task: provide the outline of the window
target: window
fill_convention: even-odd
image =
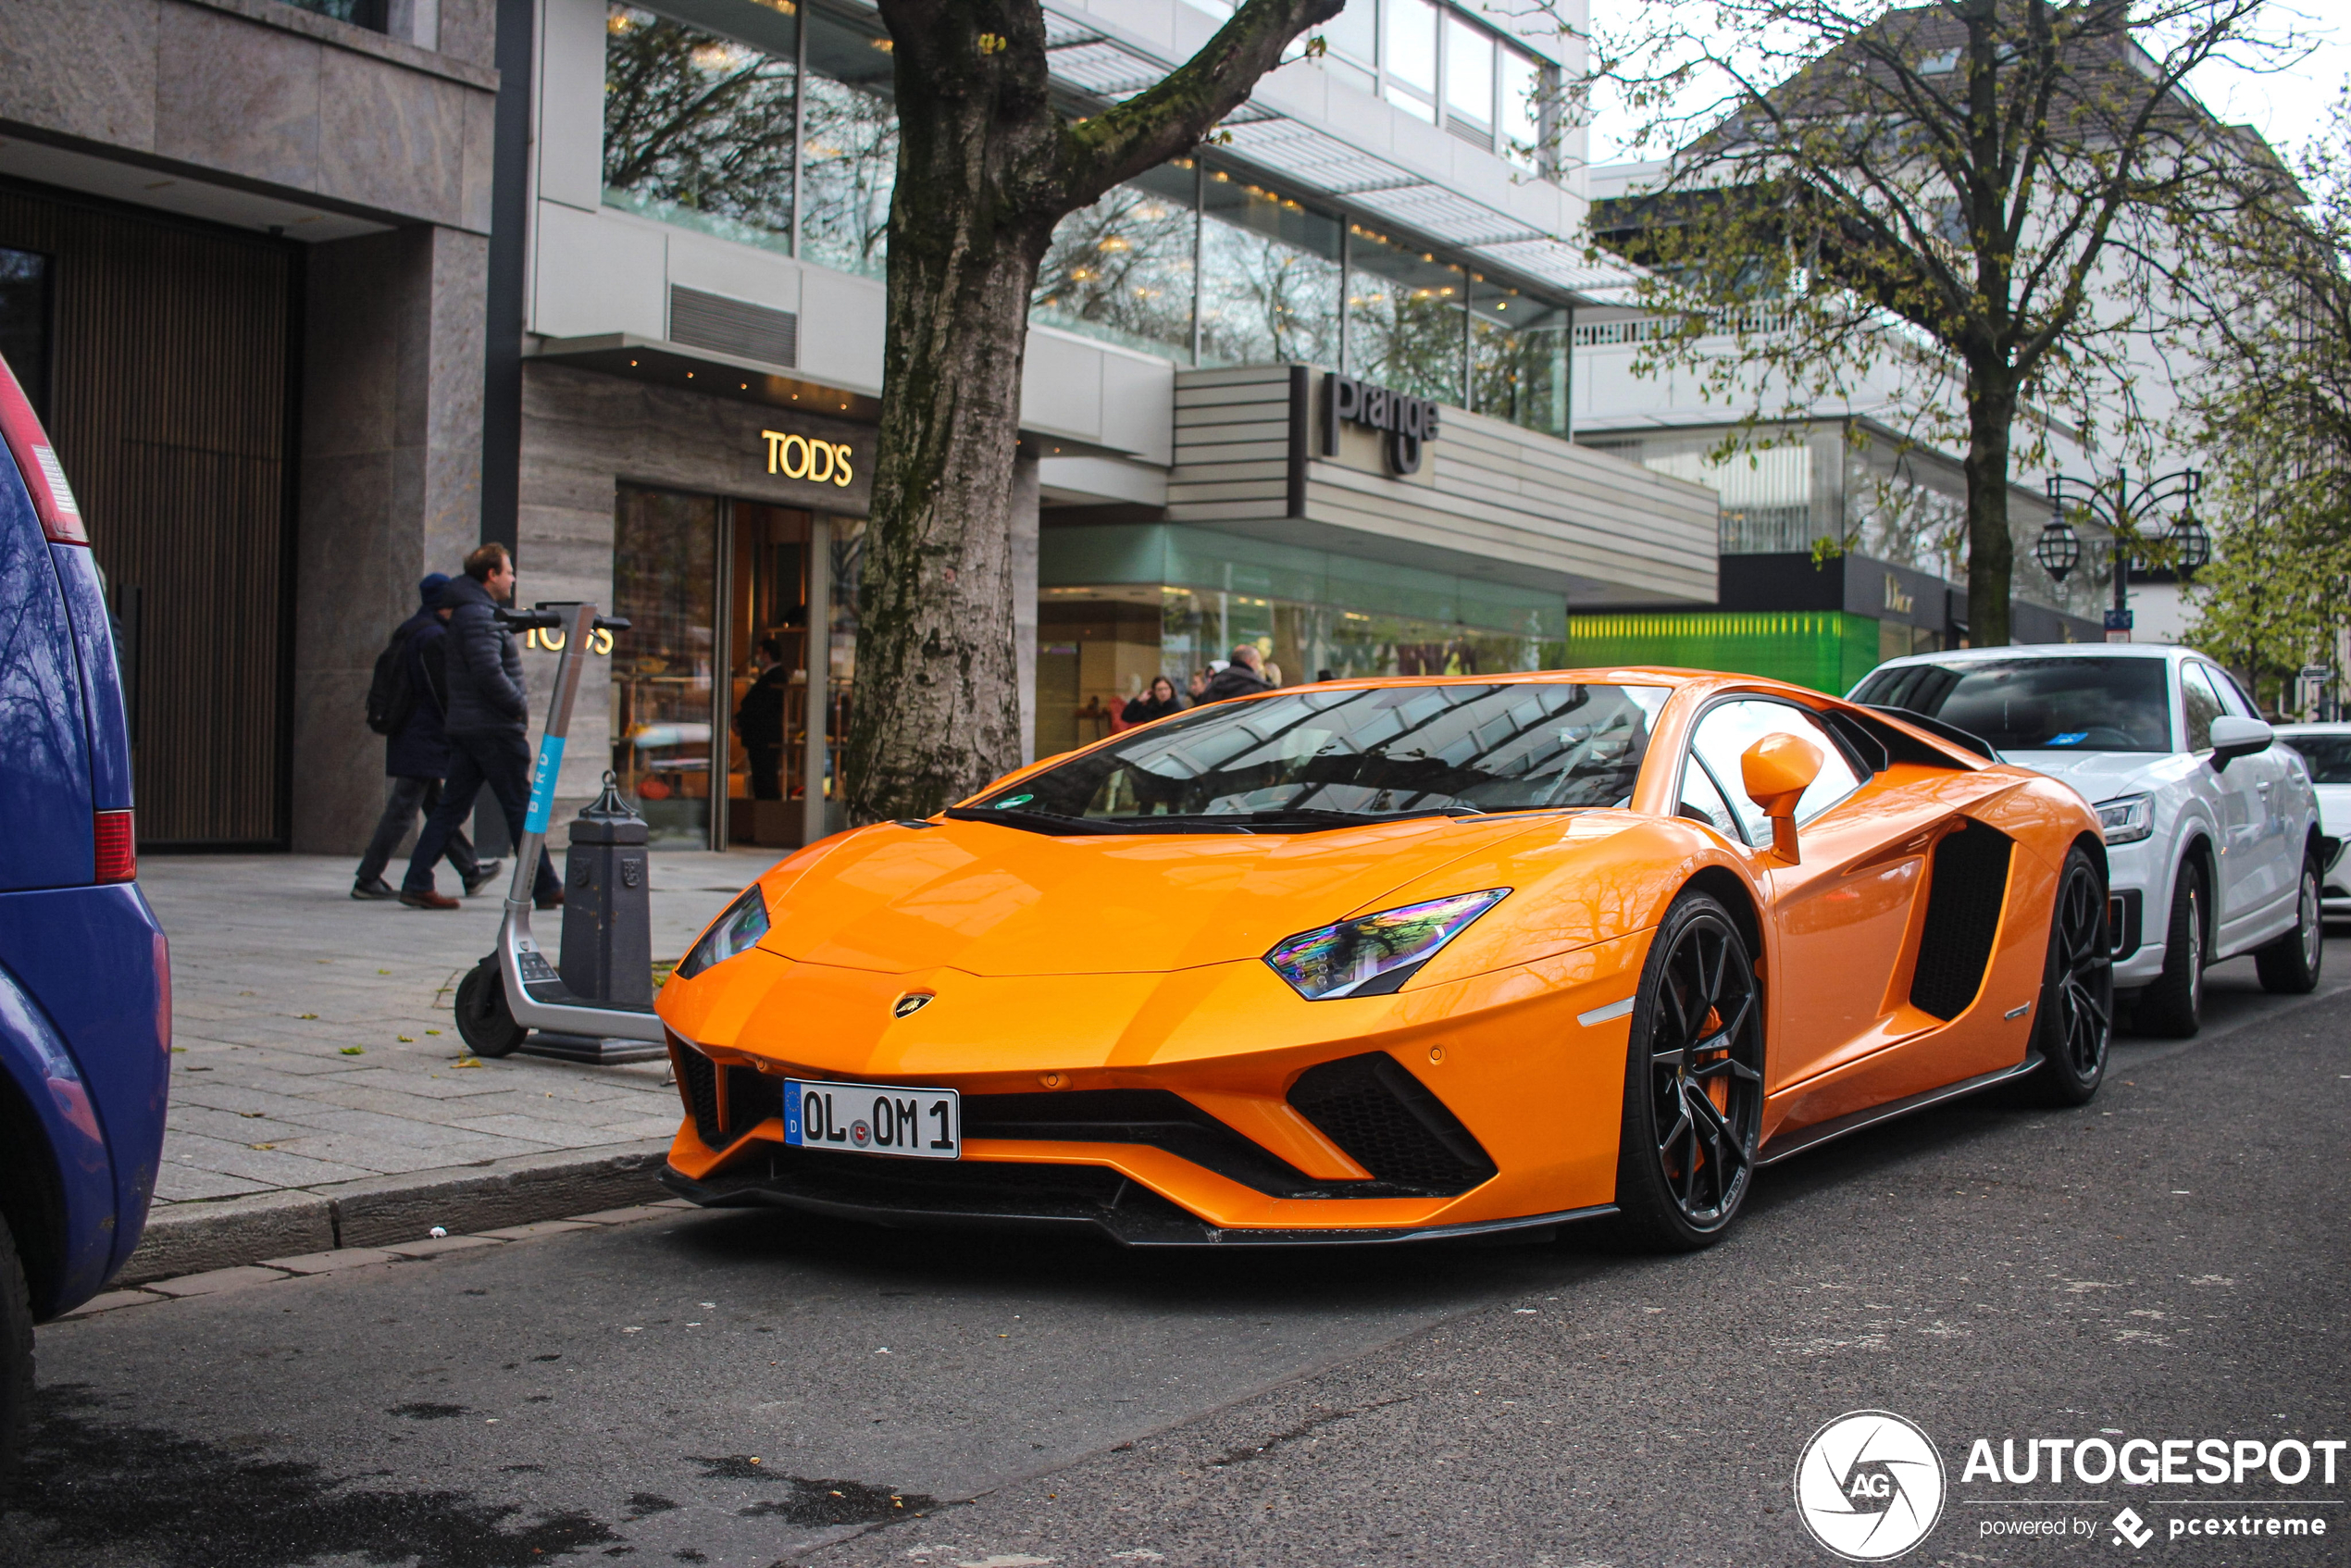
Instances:
[[[893,69],[887,39],[811,7],[805,14],[809,75],[801,180],[805,209],[800,225],[800,255],[821,265],[874,277],[884,275],[888,220],[897,157],[898,130],[890,96]]]
[[[2181,666],[2181,692],[2185,732],[2184,751],[2202,752],[2211,749],[2213,744],[2210,734],[2212,720],[2225,714],[2227,710],[2204,666],[2191,663]]]
[[[762,51],[627,6],[613,6],[607,15],[603,169],[606,201],[663,219],[749,243],[789,247],[791,229],[796,69],[790,55]]]
[[[1449,12],[1445,27],[1445,98],[1449,118],[1468,121],[1476,129],[1490,134],[1495,121],[1495,40],[1492,34]]]
[[[1861,785],[1861,778],[1826,728],[1810,714],[1788,703],[1755,699],[1729,701],[1708,711],[1698,724],[1692,749],[1727,790],[1736,792],[1730,804],[1751,843],[1769,843],[1773,833],[1768,817],[1744,792],[1740,759],[1747,751],[1768,735],[1787,733],[1811,740],[1823,757],[1820,774],[1799,800],[1795,820],[1805,824],[1845,799]]]
[[[1062,219],[1038,274],[1033,306],[1038,319],[1141,349],[1188,358],[1193,340],[1196,169],[1187,160],[1153,170]]]
[[[1855,691],[1859,702],[1909,709],[1966,729],[2001,751],[2050,749],[2162,753],[2172,750],[2164,663],[2160,658],[2091,655],[2006,658],[1941,665],[1918,665],[1877,671]]]
[[[1539,170],[1549,168],[1552,136],[1544,129],[1550,107],[1545,92],[1546,79],[1543,68],[1532,57],[1505,44],[1499,50],[1501,152],[1506,158],[1523,168]]]
[[[1388,98],[1400,107],[1433,123],[1437,118],[1438,9],[1424,0],[1387,0],[1386,61]]]
[[[51,318],[49,304],[52,269],[49,256],[27,251],[0,247],[0,351],[39,417],[47,420]]]
[[[1699,758],[1694,755],[1686,762],[1678,810],[1678,815],[1708,825],[1735,843],[1746,843],[1738,820]]]
[[[1506,287],[1472,277],[1469,285],[1471,408],[1526,428],[1561,436],[1568,434],[1570,376],[1569,343],[1573,312]]]
[[[1412,251],[1357,226],[1350,229],[1347,336],[1348,372],[1398,391],[1458,405],[1464,401],[1463,356],[1465,333],[1462,308],[1467,279],[1461,269],[1428,254]]]
[[[1203,181],[1199,350],[1203,366],[1293,362],[1337,365],[1340,317],[1340,224],[1334,218],[1219,170]]]

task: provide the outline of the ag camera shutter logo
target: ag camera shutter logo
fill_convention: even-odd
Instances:
[[[1856,1411],[1832,1420],[1815,1432],[1803,1450],[1795,1476],[1795,1500],[1799,1518],[1821,1546],[1849,1562],[1885,1562],[1910,1550],[1932,1531],[1945,1504],[1947,1479],[1941,1457],[1923,1431],[1906,1418],[1883,1411]]]

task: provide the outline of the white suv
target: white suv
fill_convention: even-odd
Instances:
[[[2143,1032],[2186,1037],[2199,1028],[2205,965],[2251,950],[2265,989],[2281,993],[2315,989],[2322,954],[2321,839],[2315,791],[2302,757],[2283,746],[2227,671],[2192,650],[2157,645],[2061,644],[1961,650],[1895,659],[1856,685],[1852,701],[1919,713],[1983,739],[2006,760],[2069,782],[2097,809],[2107,841],[2115,989],[2132,999],[2133,1023]]]

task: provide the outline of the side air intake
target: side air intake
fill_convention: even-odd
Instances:
[[[1386,1052],[1371,1052],[1317,1065],[1302,1075],[1287,1094],[1288,1102],[1377,1180],[1448,1196],[1467,1190],[1497,1175],[1497,1167],[1471,1133],[1426,1087]]]
[[[717,1151],[766,1120],[782,1114],[780,1082],[749,1067],[732,1066],[722,1070],[708,1057],[673,1036],[672,1053],[679,1092],[703,1144]]]
[[[2005,834],[1971,820],[1959,830],[1945,836],[1935,847],[1921,948],[1910,993],[1912,1005],[1947,1022],[1966,1010],[1980,990],[1996,935],[2008,883],[2013,843]]]

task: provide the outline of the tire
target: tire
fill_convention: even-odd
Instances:
[[[480,961],[460,983],[454,1003],[459,1034],[468,1048],[481,1057],[497,1058],[512,1054],[526,1039],[529,1030],[515,1021],[504,999],[502,973],[494,954]]]
[[[1671,905],[1649,947],[1632,1017],[1616,1185],[1617,1235],[1627,1246],[1646,1251],[1685,1251],[1710,1246],[1727,1233],[1751,1185],[1763,1102],[1762,1002],[1753,962],[1736,923],[1722,903],[1704,893],[1686,891]]]
[[[2275,994],[2308,994],[2318,986],[2323,956],[2324,928],[2321,896],[2321,869],[2315,856],[2307,856],[2301,867],[2295,927],[2256,952],[2257,971],[2264,990]]]
[[[2059,877],[2053,911],[2044,983],[2036,1005],[2032,1050],[2041,1064],[2018,1086],[2026,1102],[2062,1107],[2084,1105],[2097,1093],[2108,1058],[2114,1015],[2112,941],[2107,920],[2107,889],[2094,859],[2078,846],[2069,853]]]
[[[13,1240],[4,1219],[0,1221],[0,1503],[4,1503],[16,1479],[28,1436],[34,1383],[34,1338],[29,1289]]]
[[[2140,1032],[2169,1038],[2190,1039],[2200,1030],[2204,979],[2207,908],[2204,873],[2196,860],[2183,862],[2175,881],[2166,937],[2166,955],[2160,974],[2141,991],[2133,1010],[2133,1021]]]

